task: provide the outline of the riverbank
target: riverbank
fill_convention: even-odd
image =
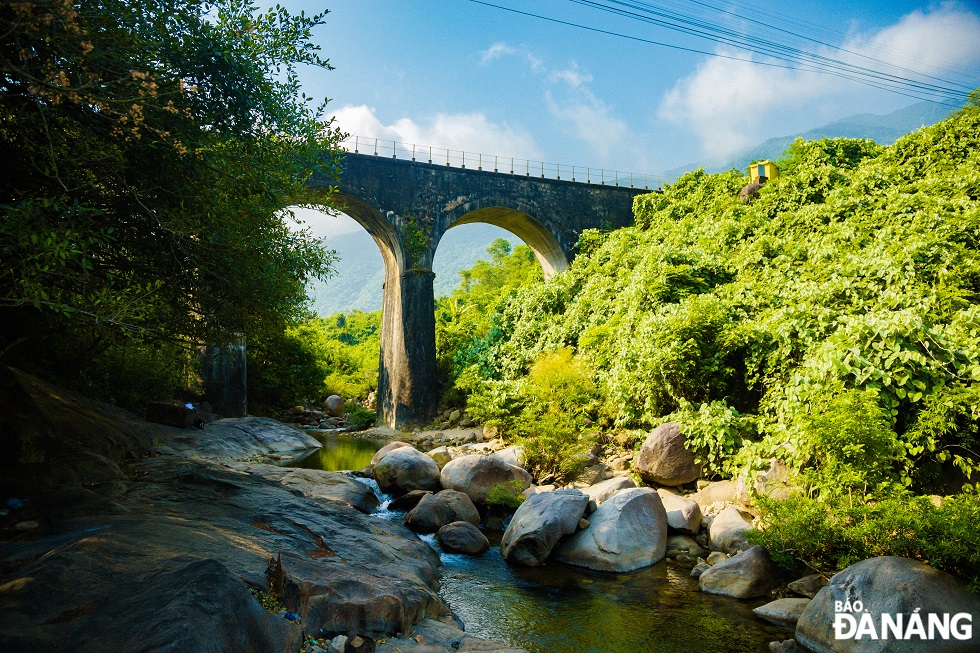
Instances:
[[[26,501],[0,519],[0,647],[5,651],[278,651],[297,653],[308,635],[331,640],[347,635],[346,650],[442,652],[469,649],[515,651],[468,636],[438,595],[438,556],[402,526],[367,518],[372,492],[342,474],[280,468],[259,463],[270,456],[283,459],[320,445],[304,433],[269,419],[218,420],[202,431],[151,424],[121,410],[71,394],[4,367],[0,371],[1,444],[7,452],[0,484],[4,497]]]

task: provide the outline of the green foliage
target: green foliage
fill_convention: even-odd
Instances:
[[[980,384],[946,387],[926,398],[922,411],[916,416],[916,420],[903,436],[908,452],[907,471],[916,486],[927,488],[941,488],[944,470],[951,463],[967,478],[971,478],[978,470],[980,446]]]
[[[482,380],[475,368],[468,369],[459,379],[460,386],[469,391],[468,410],[477,420],[489,425],[501,427],[508,436],[515,437],[523,449],[526,466],[540,475],[553,474],[560,478],[567,478],[581,471],[583,455],[595,442],[595,435],[585,435],[584,431],[598,410],[600,398],[586,362],[576,357],[570,349],[564,348],[541,356],[533,365],[528,376],[519,383]]]
[[[487,497],[486,502],[487,506],[498,506],[512,510],[515,510],[522,504],[526,497],[522,494],[523,484],[519,481],[515,479],[504,483],[498,484],[492,488]]]
[[[863,559],[886,555],[911,557],[968,580],[975,592],[980,588],[980,531],[975,527],[980,515],[980,496],[968,485],[963,493],[941,499],[941,505],[937,507],[930,498],[899,493],[880,499],[868,499],[860,495],[837,497],[828,502],[800,495],[784,501],[776,501],[762,497],[757,502],[762,511],[762,530],[748,532],[750,543],[763,545],[779,565],[793,572],[802,572],[804,567],[829,575]]]
[[[649,429],[668,419],[678,419],[710,471],[727,476],[741,467],[761,470],[775,456],[795,470],[811,469],[802,481],[819,497],[907,484],[915,491],[940,486],[952,463],[968,476],[977,464],[975,382],[980,379],[980,196],[980,107],[969,106],[941,123],[908,135],[885,149],[868,140],[836,139],[795,143],[782,160],[782,176],[765,184],[755,202],[739,203],[738,192],[749,181],[738,170],[716,176],[694,171],[658,193],[635,198],[636,227],[583,235],[579,255],[567,270],[544,283],[525,285],[490,318],[486,337],[474,348],[458,385],[483,414],[506,428],[534,402],[526,389],[534,363],[544,354],[568,347],[588,365],[600,404],[593,418],[619,427]]]
[[[682,399],[680,409],[664,418],[664,422],[678,422],[685,437],[686,446],[695,452],[697,461],[703,468],[705,476],[719,475],[731,476],[735,470],[737,453],[754,439],[756,432],[755,418],[750,415],[742,415],[722,401],[714,401],[696,406]]]
[[[864,493],[886,489],[887,484],[898,480],[897,465],[902,459],[905,452],[890,424],[887,414],[878,401],[878,393],[873,389],[844,391],[812,406],[812,412],[802,417],[795,437],[789,438],[788,457],[795,467],[805,470],[800,478],[804,485],[824,498],[853,491]]]
[[[361,403],[355,400],[348,400],[346,403],[346,410],[349,415],[349,427],[353,430],[359,430],[371,427],[377,422],[377,412],[369,410]]]
[[[980,501],[970,485],[937,507],[923,492],[947,494],[976,479],[980,458],[980,246],[980,108],[973,93],[970,105],[941,123],[906,136],[885,149],[867,140],[839,139],[794,143],[780,162],[782,175],[763,186],[756,201],[741,204],[736,197],[748,179],[737,171],[715,176],[693,171],[660,193],[635,198],[636,226],[607,233],[583,233],[576,260],[548,282],[525,285],[490,318],[486,336],[473,351],[456,386],[468,393],[469,410],[510,432],[524,434],[525,455],[540,470],[566,471],[583,445],[581,416],[626,429],[649,429],[667,420],[676,420],[710,474],[757,473],[784,462],[798,490],[785,502],[759,496],[765,530],[752,536],[786,567],[808,566],[828,574],[872,555],[905,555],[980,583],[980,543],[976,530]],[[547,380],[564,367],[569,385]]]
[[[367,313],[355,311],[326,318],[309,319],[272,336],[249,342],[248,373],[251,410],[256,413],[273,415],[281,408],[304,403],[316,403],[333,393],[348,399],[363,399],[376,388],[379,364],[381,312]],[[373,422],[376,416],[366,411],[371,418],[358,412],[360,423]]]
[[[197,0],[44,2],[30,0],[0,5],[0,90],[0,160],[19,162],[0,176],[0,255],[4,273],[0,278],[0,349],[22,338],[50,342],[63,317],[99,331],[98,340],[129,349],[127,342],[228,343],[245,334],[248,340],[271,337],[303,313],[306,280],[327,275],[332,258],[308,233],[291,229],[285,206],[330,203],[329,197],[315,197],[305,184],[312,174],[335,175],[338,160],[332,154],[339,134],[322,120],[326,113],[299,92],[297,68],[304,65],[328,67],[311,42],[311,31],[323,22],[324,14],[291,16],[280,8],[261,11],[249,0]],[[10,350],[10,362],[36,368],[29,359],[18,359],[20,347]]]
[[[491,318],[514,297],[520,287],[542,280],[542,271],[530,248],[523,245],[513,247],[506,239],[496,239],[487,249],[490,261],[478,260],[472,268],[460,271],[460,284],[449,297],[440,297],[435,304],[437,363],[444,392],[444,400],[450,404],[461,403],[463,391],[457,380],[471,364],[481,364],[483,376],[492,374],[489,366],[484,362],[496,342],[500,332],[492,327]]]
[[[529,415],[516,423],[512,433],[518,436],[516,441],[522,448],[525,467],[539,478],[552,474],[559,481],[564,481],[575,477],[584,467],[585,454],[591,449],[596,439],[593,433],[583,433],[574,421],[558,413],[548,412],[538,415]]]
[[[408,215],[405,219],[403,229],[405,236],[405,247],[410,259],[410,267],[420,267],[423,263],[427,251],[430,245],[430,240],[426,234],[425,230],[419,225],[418,220],[414,215]]]

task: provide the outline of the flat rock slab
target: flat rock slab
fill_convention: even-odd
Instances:
[[[760,618],[774,624],[786,627],[786,628],[795,629],[797,621],[803,612],[810,599],[804,598],[781,598],[753,609],[753,613]]]
[[[229,463],[230,468],[256,475],[279,483],[286,487],[300,492],[310,499],[330,501],[344,504],[366,514],[372,513],[379,505],[377,497],[372,489],[368,485],[359,482],[344,473],[300,468],[289,468],[266,464]]]
[[[322,447],[321,443],[305,432],[272,419],[253,417],[222,419],[208,424],[203,431],[196,429],[172,429],[164,435],[164,442],[185,456],[222,461],[243,461],[271,455],[294,457],[301,453]]]
[[[0,568],[7,569],[0,591],[0,651],[67,650],[78,652],[182,651],[186,653],[241,650],[296,651],[303,630],[383,635],[406,631],[414,621],[445,609],[437,594],[438,558],[432,550],[400,525],[377,522],[340,503],[310,500],[271,480],[204,461],[162,456],[128,466],[129,492],[116,499],[123,512],[72,519],[47,528],[36,540],[4,543],[0,549]],[[247,585],[265,589],[268,561],[281,553],[285,575],[285,607],[304,616],[303,625],[295,625],[265,611],[249,593]]]

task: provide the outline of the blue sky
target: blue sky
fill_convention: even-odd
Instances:
[[[283,4],[291,10],[331,10],[326,23],[314,36],[336,69],[303,71],[304,91],[318,97],[328,96],[341,128],[361,135],[492,154],[655,173],[695,161],[722,160],[733,152],[771,137],[803,131],[855,113],[886,113],[917,101],[823,74],[767,67],[676,50],[551,23],[462,0],[288,0]],[[925,3],[900,0],[807,2],[797,0],[742,2],[672,0],[651,3],[694,12],[703,17],[763,36],[759,28],[732,18],[733,14],[753,17],[862,54],[974,86],[980,86],[980,7],[977,2]],[[561,0],[489,0],[497,4],[639,37],[758,61],[763,57]],[[730,14],[715,13],[704,4],[723,6]],[[826,48],[810,43],[815,52]]]

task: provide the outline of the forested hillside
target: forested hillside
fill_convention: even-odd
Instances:
[[[980,95],[974,91],[972,104],[944,121],[882,147],[869,140],[796,141],[781,161],[783,176],[763,186],[755,199],[741,203],[738,193],[749,180],[737,172],[713,175],[693,171],[665,190],[635,200],[636,226],[608,233],[586,232],[571,268],[549,281],[525,287],[494,317],[486,335],[468,349],[475,356],[456,382],[468,394],[469,412],[525,442],[534,463],[560,471],[574,453],[590,443],[597,422],[605,431],[644,428],[677,420],[709,473],[751,479],[777,461],[798,475],[802,503],[771,504],[770,539],[797,529],[807,537],[794,545],[794,555],[824,568],[842,561],[834,556],[883,550],[943,562],[944,555],[966,565],[963,533],[929,530],[964,528],[980,515],[975,493],[946,499],[939,510],[912,495],[955,493],[980,461],[980,306]],[[945,552],[921,550],[928,537],[947,543]],[[868,533],[841,526],[856,522],[875,525]]]

